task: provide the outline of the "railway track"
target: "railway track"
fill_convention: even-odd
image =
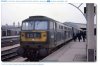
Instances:
[[[32,60],[25,58],[20,57],[17,53],[18,52],[16,52],[20,45],[18,43],[17,45],[9,46],[1,48],[1,60],[4,62],[9,62],[7,61],[12,62],[29,62],[27,61],[33,62],[34,61],[35,62],[40,60],[42,58],[38,57],[37,59],[33,60]]]
[[[8,61],[14,58],[18,57],[18,56],[17,52],[16,52],[19,46],[16,46],[18,47],[14,47],[3,51],[1,51],[1,60],[4,61]]]
[[[1,37],[1,47],[4,47],[14,45],[19,43],[19,36],[4,36],[6,37]]]
[[[9,46],[10,47],[5,47],[1,48],[1,59],[4,63],[4,61],[8,61],[11,62],[9,61],[14,62],[20,62],[20,61],[21,60],[22,63],[23,62],[30,62],[28,61],[33,62],[38,62],[44,58],[46,57],[37,57],[37,58],[32,60],[24,58],[21,57],[21,58],[18,58],[21,56],[18,56],[17,52],[16,52],[20,45],[18,43],[17,45]],[[65,43],[61,45],[56,48],[55,48],[53,52],[54,52],[66,44],[67,43]],[[26,59],[24,60],[22,61],[23,60],[22,59]],[[19,59],[20,59],[19,61],[18,59]],[[70,41],[69,40],[69,42],[70,42]]]

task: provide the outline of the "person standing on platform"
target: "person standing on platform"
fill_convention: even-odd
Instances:
[[[84,30],[82,33],[83,42],[85,42],[86,34]]]
[[[80,43],[81,37],[81,33],[77,33],[77,37]]]
[[[75,34],[73,32],[73,39],[75,42],[77,38]]]

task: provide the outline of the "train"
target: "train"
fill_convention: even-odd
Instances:
[[[75,34],[79,32],[79,30],[73,27],[68,26],[63,24],[64,23],[60,23],[60,22],[46,16],[30,16],[30,17],[22,21],[22,23],[20,35],[20,48],[19,48],[17,53],[23,57],[26,57],[30,59],[35,58],[38,56],[44,57],[45,56],[46,56],[51,53],[53,49],[62,44],[72,39],[73,37],[73,33]]]

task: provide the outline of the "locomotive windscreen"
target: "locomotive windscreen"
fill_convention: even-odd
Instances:
[[[47,30],[47,24],[48,26],[47,22],[48,21],[35,21],[35,30]]]
[[[22,30],[47,30],[48,28],[48,22],[46,21],[32,21],[28,22],[23,22],[22,25]]]

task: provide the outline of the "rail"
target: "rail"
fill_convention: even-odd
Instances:
[[[14,38],[18,38],[20,36],[18,35],[14,36],[4,36],[0,38],[3,39],[7,39]]]
[[[10,46],[16,44],[20,43],[19,42],[19,35],[15,36],[7,36],[1,37],[1,47]]]
[[[1,60],[3,61],[7,61],[12,59],[13,58],[18,57],[18,56],[17,52],[16,52],[19,46],[11,48],[9,50],[5,50],[1,52]]]

